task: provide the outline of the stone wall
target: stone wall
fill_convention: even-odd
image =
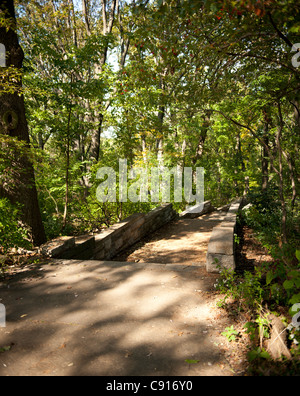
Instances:
[[[213,228],[212,234],[209,242],[207,254],[206,265],[207,272],[219,272],[219,267],[224,268],[235,270],[236,266],[235,253],[235,241],[236,221],[239,210],[241,209],[244,203],[244,199],[242,198],[235,201],[231,204],[229,209],[222,223],[218,226]]]
[[[193,219],[201,216],[205,214],[210,213],[216,209],[212,206],[211,201],[205,201],[204,203],[198,204],[194,206],[188,207],[185,211],[180,214],[180,218],[183,219]]]
[[[172,204],[165,204],[145,214],[134,214],[126,219],[112,226],[98,234],[94,235],[88,235],[77,237],[61,237],[49,242],[41,247],[41,252],[48,257],[64,259],[73,259],[88,260],[92,259],[99,260],[109,260],[141,239],[145,236],[157,230],[177,217],[177,213],[173,209]]]

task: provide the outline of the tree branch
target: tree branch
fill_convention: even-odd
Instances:
[[[274,21],[270,12],[267,13],[269,14],[267,14],[271,23],[278,35],[286,44],[292,48],[293,47],[293,43],[291,43],[291,41],[279,30]]]
[[[223,117],[232,122],[239,127],[247,129],[260,143],[267,151],[270,159],[270,163],[275,173],[279,175],[281,173],[275,168],[274,163],[274,158],[272,153],[269,147],[264,140],[260,138],[257,134],[252,128],[237,121],[222,112],[223,111],[212,109],[207,109],[209,110],[221,114]]]

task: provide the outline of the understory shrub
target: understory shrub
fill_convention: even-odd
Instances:
[[[32,246],[29,240],[29,233],[23,225],[19,220],[20,216],[19,217],[20,210],[9,202],[7,199],[0,199],[0,249],[4,254],[10,249],[20,247],[28,249]]]

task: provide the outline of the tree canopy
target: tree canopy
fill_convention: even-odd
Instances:
[[[252,205],[238,220],[253,231],[260,244],[271,256],[271,262],[263,262],[241,275],[224,270],[217,285],[226,298],[234,298],[229,310],[243,311],[252,320],[246,323],[246,331],[257,344],[250,358],[268,358],[261,341],[268,335],[268,316],[272,309],[278,316],[283,312],[293,318],[293,323],[283,331],[289,330],[290,345],[300,343],[299,323],[300,279],[299,273],[300,251],[299,151],[300,139],[300,2],[289,0],[1,0],[0,5],[0,274],[7,256],[16,247],[30,249],[59,236],[93,234],[137,212],[146,212],[167,200],[180,213],[196,198],[204,170],[204,200],[211,200],[214,207],[221,207],[244,195]],[[225,334],[231,342],[239,333],[232,327]],[[167,194],[154,188],[160,182],[172,191]],[[299,358],[299,350],[291,348],[291,354]],[[189,188],[181,184],[184,173],[184,182],[189,181]],[[239,243],[239,236],[235,235],[235,245]]]
[[[99,167],[109,166],[117,171],[120,158],[127,159],[129,165],[149,169],[153,166],[205,168],[205,197],[219,206],[250,191],[273,191],[273,197],[281,204],[279,242],[286,243],[289,237],[289,223],[296,223],[299,191],[299,71],[297,45],[300,27],[298,3],[292,0],[238,1],[133,0],[31,1],[16,0],[15,4],[17,16],[17,32],[25,57],[21,69],[6,67],[0,68],[2,94],[24,95],[31,147],[31,153],[42,216],[48,238],[64,233],[87,232],[111,223],[138,210],[148,210],[153,203],[99,203],[96,198],[97,179],[96,174]],[[1,12],[2,30],[10,22]],[[3,169],[10,169],[3,157]],[[183,202],[177,205],[179,210],[186,208]],[[23,85],[18,84],[21,72]]]

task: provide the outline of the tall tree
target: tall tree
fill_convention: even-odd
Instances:
[[[46,241],[46,237],[41,217],[36,188],[34,171],[29,154],[29,136],[28,127],[25,114],[24,98],[21,92],[22,85],[21,72],[17,78],[10,76],[21,70],[24,56],[22,49],[19,44],[16,28],[16,21],[14,4],[14,0],[2,0],[0,4],[0,43],[3,44],[6,52],[6,68],[7,73],[3,73],[0,83],[0,125],[1,155],[5,155],[6,152],[12,148],[8,146],[14,141],[19,143],[14,144],[13,157],[10,165],[12,168],[12,172],[0,174],[0,197],[6,197],[13,203],[17,203],[22,205],[22,220],[31,230],[34,244],[40,245]],[[7,84],[11,79],[14,83],[14,90],[7,90]]]

